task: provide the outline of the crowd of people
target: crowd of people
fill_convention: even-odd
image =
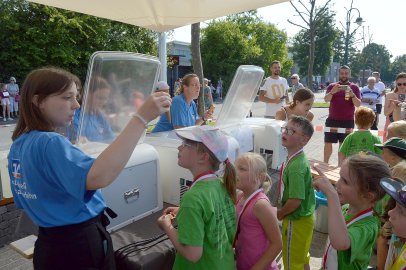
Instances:
[[[406,267],[405,223],[400,223],[405,221],[406,169],[406,130],[405,111],[406,73],[401,73],[396,76],[396,86],[392,92],[386,93],[385,86],[380,80],[380,74],[374,71],[367,81],[369,83],[361,89],[355,84],[350,82],[351,70],[347,65],[339,68],[339,81],[328,85],[324,99],[330,103],[328,116],[325,125],[326,129],[324,141],[324,162],[328,163],[332,152],[332,144],[339,142],[339,152],[340,178],[334,187],[319,168],[313,168],[320,174],[312,180],[314,188],[323,192],[328,199],[328,222],[329,240],[323,260],[323,269],[367,269],[371,258],[372,250],[376,247],[378,260],[376,269],[402,269]],[[292,90],[293,102],[286,104],[289,99],[287,81],[280,76],[280,63],[276,61],[270,65],[271,76],[265,80],[260,92],[260,100],[266,103],[265,117],[288,121],[287,130],[293,115],[301,115],[311,121],[312,115],[310,111],[314,98],[309,90],[302,87],[297,90],[297,74],[292,75]],[[386,117],[385,132],[382,145],[381,139],[369,130],[376,129],[383,108]],[[312,234],[309,230],[301,236],[300,251],[306,250],[307,246],[305,235]],[[294,156],[283,143],[288,150],[288,159],[285,163],[290,164],[288,160]],[[297,173],[303,171],[304,163],[294,171]],[[302,263],[296,268],[292,261],[292,269],[302,269]],[[301,184],[306,183],[306,177],[301,176]],[[287,232],[282,228],[282,237]],[[306,190],[301,185],[299,190]],[[301,200],[297,205],[305,203]],[[284,259],[284,267],[288,266]],[[298,198],[304,198],[298,195],[294,195]],[[302,225],[303,231],[307,225]],[[386,102],[382,104],[384,96]],[[290,238],[294,240],[294,233]]]
[[[10,77],[8,84],[4,83],[0,83],[0,117],[4,122],[11,121],[15,118],[17,118],[19,113],[19,106],[20,94],[19,87],[16,81],[15,77]]]
[[[306,88],[295,89],[290,102],[287,80],[280,77],[281,63],[275,60],[271,65],[271,76],[261,85],[259,99],[266,103],[265,117],[284,121],[280,143],[287,151],[287,157],[280,170],[276,205],[271,204],[268,192],[271,182],[266,163],[261,155],[253,153],[241,154],[233,164],[228,158],[228,145],[226,135],[217,128],[202,124],[214,113],[207,106],[203,117],[198,115],[195,100],[201,91],[198,75],[188,74],[180,82],[178,94],[171,98],[169,87],[165,81],[157,83],[153,94],[146,99],[120,134],[114,138],[110,129],[104,134],[87,131],[87,137],[109,136],[110,144],[97,158],[90,157],[55,131],[77,124],[77,114],[81,109],[77,98],[81,83],[75,75],[59,68],[43,68],[32,71],[26,78],[21,91],[20,116],[12,137],[13,141],[8,158],[8,166],[14,200],[17,207],[23,208],[39,229],[33,260],[34,269],[115,269],[112,241],[105,227],[109,211],[99,190],[113,182],[126,164],[149,122],[160,115],[155,131],[174,130],[182,142],[178,149],[178,165],[190,171],[195,180],[183,196],[179,207],[170,207],[164,210],[157,223],[168,236],[177,251],[173,269],[278,269],[276,258],[281,252],[284,269],[310,269],[309,254],[314,226],[314,214],[316,207],[315,190],[322,191],[327,196],[329,239],[323,261],[323,269],[367,269],[375,245],[378,253],[378,269],[404,269],[406,254],[406,225],[406,121],[401,120],[403,102],[398,97],[406,91],[406,76],[403,72],[397,76],[397,89],[385,96],[384,115],[392,115],[393,121],[387,127],[387,141],[383,143],[370,132],[378,112],[369,106],[359,106],[363,103],[378,103],[380,96],[370,96],[373,79],[369,78],[365,92],[349,82],[350,69],[344,65],[339,71],[340,81],[328,86],[325,98],[331,104],[325,126],[335,128],[353,128],[355,123],[359,129],[350,133],[325,132],[325,157],[331,155],[330,146],[339,140],[340,178],[334,187],[316,164],[314,169],[319,174],[314,178],[304,148],[314,134],[311,108],[314,101],[314,93]],[[110,89],[104,79],[93,78],[98,81],[88,98],[95,99],[85,111],[95,117],[104,117],[100,108],[108,99]],[[215,174],[221,167],[225,175]],[[195,126],[189,130],[179,129],[187,126]]]

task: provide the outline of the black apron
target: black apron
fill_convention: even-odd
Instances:
[[[33,263],[35,269],[45,270],[49,269],[58,270],[68,269],[93,270],[116,270],[112,243],[110,235],[105,228],[109,223],[109,219],[103,212],[99,215],[82,223],[77,224],[48,228],[39,227],[39,231],[38,238],[35,244]],[[113,219],[116,215],[111,209],[107,208],[106,211]]]

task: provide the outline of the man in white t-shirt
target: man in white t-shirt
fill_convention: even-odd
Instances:
[[[264,83],[261,85],[259,95],[259,100],[266,103],[265,118],[275,118],[275,113],[289,101],[288,90],[289,87],[286,79],[279,76],[281,71],[281,65],[279,61],[273,61],[270,66],[271,73],[272,75],[264,80]]]
[[[386,92],[386,88],[384,83],[380,80],[380,73],[378,72],[373,72],[372,75],[376,80],[374,87],[377,89],[380,95],[380,96],[376,105],[376,111],[377,115],[376,124],[377,126],[379,122],[379,114],[381,113],[382,109],[382,97],[385,96]]]

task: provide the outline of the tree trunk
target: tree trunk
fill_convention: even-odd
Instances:
[[[204,114],[204,101],[203,80],[204,76],[203,74],[203,70],[201,57],[200,46],[200,23],[194,23],[191,27],[191,43],[192,63],[193,69],[195,74],[197,74],[199,78],[201,86],[199,95],[198,100],[198,114],[199,114],[201,118]]]
[[[313,26],[311,26],[310,29],[310,36],[309,53],[308,72],[308,88],[311,89],[313,88],[313,71],[315,56],[315,36],[314,32],[315,30]]]

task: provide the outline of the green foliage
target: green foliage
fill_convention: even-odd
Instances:
[[[392,81],[394,80],[396,75],[402,72],[406,72],[406,54],[402,54],[404,55],[398,56],[396,57],[393,62],[391,68],[391,74],[393,75],[386,79],[388,81]]]
[[[354,77],[358,75],[362,69],[371,69],[372,71],[376,71],[380,72],[382,80],[387,80],[390,73],[390,57],[391,57],[389,52],[384,45],[380,45],[375,43],[369,43],[362,51],[362,52],[357,54],[355,59],[351,65],[352,73]]]
[[[281,61],[283,67],[281,75],[286,76],[290,73],[290,69],[293,64],[291,60],[287,58],[287,46],[286,48],[287,34],[279,30],[272,24],[265,23],[256,15],[256,11],[250,11],[226,17],[228,19],[214,21],[209,24],[202,32],[201,46],[202,58],[205,76],[216,82],[221,77],[223,81],[224,90],[229,86],[235,72],[239,65],[248,64],[261,66],[268,75],[269,73],[269,65],[273,60],[277,60]]]
[[[341,65],[345,64],[344,63],[345,41],[345,32],[344,32],[340,30],[335,30],[338,32],[338,36],[334,43],[333,44],[333,62],[341,63],[339,64]],[[356,59],[357,50],[355,46],[355,37],[350,35],[349,39],[350,39],[349,43],[348,52],[348,62],[350,66]]]
[[[90,55],[96,51],[115,51],[120,50],[152,54],[156,54],[156,47],[155,42],[156,34],[151,31],[136,27],[91,16],[27,2],[20,0],[3,0],[0,4],[0,19],[2,27],[0,34],[0,52],[0,74],[5,77],[1,78],[3,80],[12,75],[22,81],[27,73],[33,69],[43,66],[57,66],[69,70],[84,80]]]
[[[313,74],[318,75],[323,75],[327,72],[334,54],[333,48],[339,38],[340,33],[334,26],[333,16],[332,16],[331,12],[328,12],[320,18],[318,25],[315,29],[315,60],[313,70]],[[293,54],[293,60],[298,64],[301,74],[308,74],[309,57],[310,29],[303,29],[296,34],[293,38],[290,50]]]

